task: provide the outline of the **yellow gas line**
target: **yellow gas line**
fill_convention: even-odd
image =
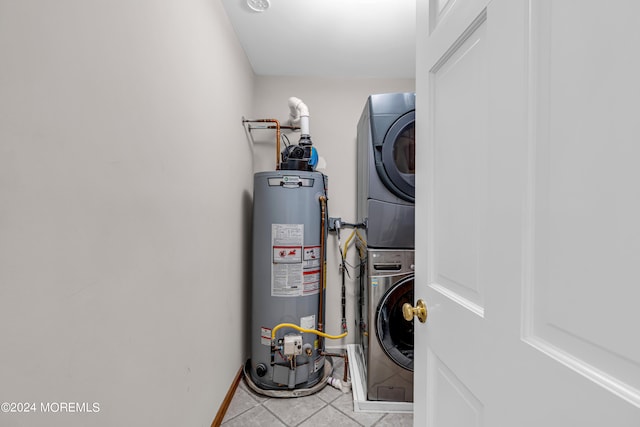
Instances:
[[[319,336],[330,339],[339,339],[343,338],[347,336],[348,332],[345,332],[339,335],[331,335],[312,329],[306,329],[299,326],[295,324],[289,323],[283,323],[278,325],[272,329],[271,337],[272,341],[275,340],[276,332],[280,329],[285,327],[292,328],[304,333],[312,333]]]

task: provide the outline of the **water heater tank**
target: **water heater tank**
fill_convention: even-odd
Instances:
[[[279,324],[290,323],[304,329],[317,329],[322,285],[321,281],[323,264],[321,246],[323,230],[321,197],[326,196],[326,178],[322,173],[296,170],[272,171],[254,174],[252,278],[251,343],[250,375],[253,382],[262,389],[274,390],[312,387],[322,379],[324,367],[324,358],[321,354],[321,342],[315,334],[302,332],[290,327],[282,327],[276,330],[275,338],[272,342],[272,332]]]

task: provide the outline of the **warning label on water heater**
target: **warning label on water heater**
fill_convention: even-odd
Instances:
[[[272,253],[271,296],[292,297],[319,293],[320,273],[319,246],[304,247],[303,241],[304,235],[304,224],[272,224]]]

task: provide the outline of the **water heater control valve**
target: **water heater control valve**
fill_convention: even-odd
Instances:
[[[302,335],[295,335],[292,334],[284,336],[284,350],[283,352],[285,356],[296,356],[302,354],[302,350],[303,344]]]

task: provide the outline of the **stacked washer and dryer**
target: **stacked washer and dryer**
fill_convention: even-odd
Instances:
[[[415,168],[415,93],[372,94],[368,99],[358,124],[357,133],[358,183],[358,220],[367,223],[367,276],[359,300],[360,343],[362,344],[366,374],[367,400],[378,401],[413,402],[413,321],[407,323],[402,314],[402,305],[407,302],[413,305],[414,288]]]

